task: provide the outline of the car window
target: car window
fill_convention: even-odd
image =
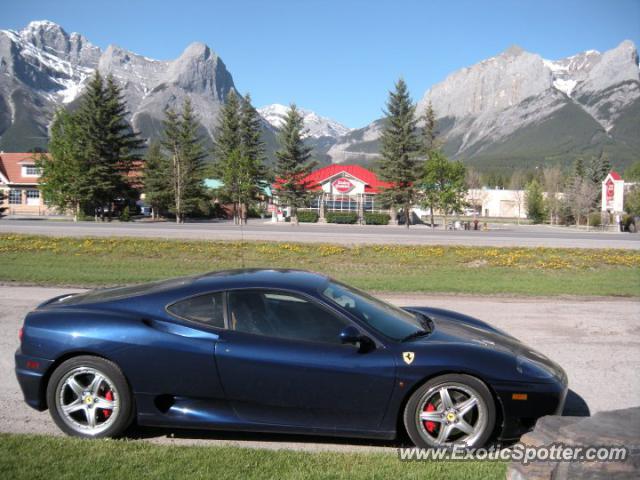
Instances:
[[[422,328],[420,323],[413,314],[378,299],[362,291],[335,281],[330,281],[321,291],[322,295],[352,314],[375,330],[389,338],[396,340],[400,340],[412,333]]]
[[[215,327],[224,328],[224,322],[223,293],[217,293],[207,294],[189,298],[175,303],[166,308],[169,312],[180,317],[206,324]]]
[[[328,343],[340,343],[339,334],[346,325],[345,321],[328,310],[300,296],[286,292],[259,290],[229,291],[229,314],[230,328],[237,331],[288,339]]]

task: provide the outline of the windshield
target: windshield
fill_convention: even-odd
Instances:
[[[321,291],[322,295],[352,314],[378,332],[387,337],[397,341],[402,340],[415,333],[423,330],[419,321],[414,315],[390,304],[377,299],[362,291],[331,280],[328,285]]]

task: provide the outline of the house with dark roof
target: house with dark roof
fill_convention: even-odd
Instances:
[[[40,172],[36,165],[35,155],[31,153],[8,153],[0,152],[0,189],[5,195],[3,206],[7,208],[4,213],[11,215],[45,215],[53,212],[45,205],[39,188]]]

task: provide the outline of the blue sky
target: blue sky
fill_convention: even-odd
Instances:
[[[102,48],[114,43],[140,54],[161,59],[174,59],[193,41],[204,41],[222,57],[241,93],[251,92],[256,105],[293,102],[352,127],[360,127],[379,117],[388,91],[399,76],[404,76],[416,101],[434,83],[442,80],[451,72],[497,54],[514,44],[552,60],[589,49],[608,50],[628,38],[640,46],[640,0],[415,0],[300,0],[229,0],[223,1],[167,0],[1,0],[0,28],[20,29],[31,20],[47,19],[59,23],[69,32],[77,31]]]

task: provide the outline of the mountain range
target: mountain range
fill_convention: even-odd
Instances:
[[[548,60],[515,46],[494,57],[455,72],[427,90],[416,106],[420,116],[430,101],[436,113],[444,150],[450,156],[485,169],[548,164],[568,164],[578,157],[607,155],[616,167],[621,168],[640,157],[640,74],[637,49],[631,41],[623,41],[618,47],[602,53],[592,50],[559,60]],[[192,43],[175,61],[154,60],[113,45],[102,50],[77,33],[68,34],[61,26],[49,21],[34,21],[21,30],[0,30],[0,150],[19,151],[46,146],[49,127],[54,111],[62,106],[74,107],[88,80],[97,68],[104,75],[112,74],[122,86],[134,127],[143,137],[153,139],[159,137],[165,108],[179,108],[186,96],[191,98],[202,126],[202,134],[210,143],[219,111],[230,91],[237,91],[231,74],[220,57],[204,43]],[[370,164],[377,159],[378,142],[384,119],[378,119],[361,129],[352,129],[301,107],[306,129],[306,141],[314,147],[316,158],[322,163],[351,163]],[[273,103],[258,110],[263,119],[263,133],[270,159],[277,146],[276,135],[288,107]]]

